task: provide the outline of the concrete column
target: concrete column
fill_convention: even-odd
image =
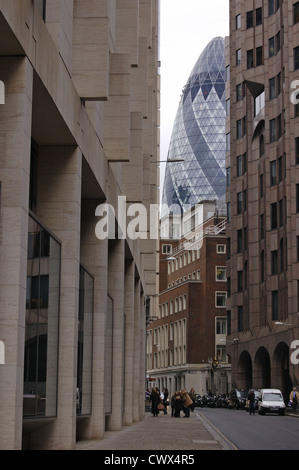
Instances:
[[[61,276],[59,354],[57,419],[52,423],[31,434],[32,447],[45,449],[45,444],[49,449],[66,450],[73,449],[76,442],[76,402],[77,368],[78,320],[80,247],[81,197],[81,184],[82,154],[79,148],[75,147],[40,147],[38,161],[38,203],[37,214],[39,218],[56,236],[61,242]]]
[[[109,240],[108,276],[108,294],[112,297],[114,306],[113,327],[112,368],[112,381],[113,385],[112,396],[112,413],[107,418],[107,430],[112,431],[117,431],[122,429],[122,417],[124,405],[124,332],[125,325],[124,318],[124,281],[125,259],[125,240]]]
[[[136,403],[133,399],[133,392],[136,387],[136,383],[134,381],[134,362],[135,358],[134,343],[134,306],[135,294],[134,289],[135,279],[135,265],[132,259],[126,260],[125,271],[125,316],[126,320],[125,337],[125,358],[124,399],[124,408],[123,425],[131,425],[133,422],[133,409],[136,405]]]
[[[139,395],[139,420],[142,420],[145,412],[145,397],[146,375],[146,316],[145,299],[145,295],[142,291],[140,299],[140,344],[139,348],[140,360]]]
[[[134,316],[134,369],[133,373],[135,386],[133,392],[133,404],[134,402],[133,411],[133,418],[134,422],[139,422],[139,399],[138,386],[136,385],[140,383],[140,366],[142,358],[140,354],[140,300],[141,296],[140,291],[140,286],[141,284],[140,279],[136,279],[135,284],[135,293]]]
[[[0,104],[0,211],[1,215],[0,232],[0,340],[4,346],[5,352],[5,363],[0,365],[0,394],[1,398],[0,415],[0,450],[20,450],[22,445],[22,421],[24,350],[25,312],[27,255],[29,186],[32,98],[33,74],[32,66],[25,57],[0,57],[1,78],[5,88],[5,104]]]
[[[95,226],[97,221],[95,217],[95,210],[98,204],[95,200],[84,200],[82,204],[81,243],[81,262],[90,272],[94,278],[94,305],[93,328],[93,359],[92,382],[92,414],[90,418],[78,421],[77,426],[77,439],[103,439],[105,430],[104,396],[105,348],[106,328],[108,271],[108,238],[101,240],[97,239],[95,235]]]

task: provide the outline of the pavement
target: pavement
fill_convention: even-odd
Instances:
[[[175,418],[171,416],[171,411],[169,408],[167,414],[160,412],[158,417],[153,417],[151,413],[146,412],[143,420],[138,423],[125,427],[121,431],[113,432],[106,432],[104,438],[99,441],[79,441],[76,446],[76,450],[128,451],[132,450],[137,451],[171,451],[174,453],[182,451],[223,450],[233,450],[234,446],[205,418],[201,415],[199,411],[190,412],[190,418],[183,417],[183,412],[180,418]]]

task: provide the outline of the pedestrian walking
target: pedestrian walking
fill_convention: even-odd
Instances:
[[[167,388],[165,388],[164,391],[163,401],[162,402],[164,406],[163,412],[165,413],[163,414],[167,414],[167,410],[168,400],[169,393]]]
[[[176,391],[171,400],[172,413],[172,417],[180,417],[181,410],[185,409],[182,401],[181,393],[180,391]]]
[[[253,390],[251,390],[248,395],[249,407],[249,414],[255,415],[255,394]]]
[[[290,400],[292,404],[292,409],[294,413],[296,413],[298,401],[299,399],[299,394],[296,389],[296,387],[293,387],[293,389],[290,393],[289,401]]]
[[[182,389],[181,396],[184,408],[185,417],[188,418],[190,417],[190,407],[192,404],[193,403],[189,395],[186,391],[185,388],[183,391]]]
[[[192,401],[192,405],[190,405],[191,412],[192,411],[194,411],[195,406],[196,394],[195,389],[192,387],[189,393],[189,395]]]
[[[154,387],[152,390],[150,397],[150,401],[152,405],[152,413],[154,417],[157,417],[159,413],[159,409],[158,407],[160,403],[160,394],[158,390]]]

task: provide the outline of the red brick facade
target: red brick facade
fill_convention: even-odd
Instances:
[[[219,347],[225,348],[225,342],[220,342],[221,337],[225,341],[225,336],[216,335],[216,319],[221,317],[226,323],[226,310],[225,306],[226,288],[226,248],[225,219],[212,217],[202,225],[203,236],[190,247],[182,244],[183,240],[160,240],[160,285],[159,306],[156,320],[148,325],[147,329],[148,337],[148,370],[149,376],[155,378],[155,384],[161,388],[166,387],[172,392],[179,388],[188,388],[193,386],[201,395],[213,387],[215,392],[220,392],[219,387],[227,387],[227,375],[223,384],[212,383],[211,362],[217,354],[217,341]],[[216,306],[216,292],[223,293],[223,307]],[[222,366],[226,369],[229,364],[221,361]],[[219,234],[216,227],[221,224],[222,229]]]

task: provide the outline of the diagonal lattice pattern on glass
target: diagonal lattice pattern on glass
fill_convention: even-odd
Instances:
[[[184,159],[184,162],[167,164],[163,189],[162,206],[162,216],[169,212],[170,206],[175,206],[183,211],[187,208],[205,200],[217,200],[225,198],[226,185],[225,166],[226,137],[225,130],[226,107],[225,90],[225,49],[224,38],[215,37],[206,47],[197,61],[183,90],[173,128],[168,154],[168,160]]]

